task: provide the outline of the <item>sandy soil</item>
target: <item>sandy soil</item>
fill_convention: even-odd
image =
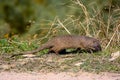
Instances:
[[[0,75],[0,80],[120,80],[120,74],[108,73],[95,74],[91,73],[84,72],[72,73],[68,72],[54,73],[45,73],[47,74],[43,73],[38,73],[34,72],[30,73],[23,73],[9,72],[1,72]]]
[[[9,60],[5,58],[0,58],[0,80],[120,80],[120,75],[119,70],[118,72],[119,74],[115,73],[111,73],[105,72],[104,73],[100,72],[99,74],[95,74],[98,72],[92,73],[92,72],[90,73],[81,71],[80,67],[78,67],[82,64],[79,62],[81,62],[79,57],[82,57],[79,55],[75,55],[71,54],[68,55],[59,56],[53,55],[45,55],[41,57],[30,58],[16,59],[18,60],[13,59]],[[77,58],[77,62],[76,60]],[[6,61],[7,60],[9,61]]]

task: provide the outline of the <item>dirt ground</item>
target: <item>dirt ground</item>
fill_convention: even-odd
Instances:
[[[37,72],[27,73],[23,73],[9,72],[1,72],[0,75],[0,80],[120,80],[120,74],[108,73],[95,74],[91,73],[84,72],[72,73],[68,72],[54,73],[37,73],[39,72],[35,73]]]
[[[52,55],[46,55],[42,57],[28,58],[24,58],[7,60],[9,59],[7,58],[4,59],[2,56],[0,59],[0,80],[120,80],[120,73],[116,73],[100,72],[101,73],[88,72],[82,71],[80,68],[80,64],[81,66],[82,62],[80,62],[80,59],[81,55],[70,55],[71,54],[67,55],[60,56]],[[73,59],[74,58],[76,59]]]

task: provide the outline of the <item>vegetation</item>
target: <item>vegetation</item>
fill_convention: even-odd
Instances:
[[[84,70],[91,71],[107,71],[120,72],[120,63],[119,59],[117,60],[113,63],[107,61],[110,56],[111,53],[120,50],[120,0],[103,0],[105,1],[97,0],[46,0],[12,0],[11,2],[7,0],[0,0],[0,35],[0,52],[1,56],[8,55],[16,54],[21,52],[30,50],[34,49],[38,47],[52,37],[59,35],[70,34],[81,35],[85,35],[97,38],[101,41],[101,43],[103,51],[97,54],[92,55],[90,54],[80,54],[81,60],[77,57],[73,58],[75,59],[68,60],[60,64],[72,64],[75,62],[83,60],[84,58],[86,59],[84,63],[79,68]],[[40,55],[46,53],[47,53],[47,49],[37,54]],[[5,56],[5,61],[7,60],[9,61]],[[69,68],[68,66],[64,69]],[[79,67],[75,68],[77,70],[78,68]],[[92,66],[95,65],[97,66]]]

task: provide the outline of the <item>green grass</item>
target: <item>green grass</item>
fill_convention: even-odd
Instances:
[[[99,53],[90,54],[84,53],[78,54],[77,56],[70,60],[67,60],[63,63],[70,66],[73,66],[72,67],[73,69],[74,67],[73,71],[76,70],[78,71],[81,70],[89,72],[98,72],[96,73],[103,72],[116,72],[120,73],[120,64],[119,66],[120,62],[120,58],[116,60],[113,62],[109,62],[110,54],[106,53],[108,54],[107,56],[105,52],[101,52]],[[81,65],[76,67],[75,64],[78,63],[83,63]],[[70,68],[72,68],[70,67],[68,67]]]

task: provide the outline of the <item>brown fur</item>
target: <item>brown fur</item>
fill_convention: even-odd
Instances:
[[[87,51],[91,51],[96,52],[97,51],[101,51],[101,49],[100,42],[98,40],[91,37],[83,36],[68,35],[64,35],[66,36],[61,36],[55,37],[47,42],[45,44],[41,45],[41,47],[35,50],[22,53],[23,54],[33,54],[40,51],[45,49],[49,49],[49,51],[54,51],[57,55],[60,51],[70,48],[80,49],[81,51],[81,49]]]

